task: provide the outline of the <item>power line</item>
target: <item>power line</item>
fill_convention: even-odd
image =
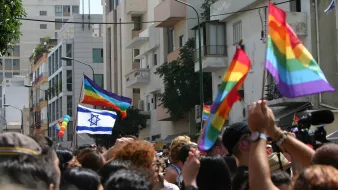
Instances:
[[[165,21],[155,21],[157,20],[151,21],[133,22],[95,22],[97,23],[89,22],[80,22],[64,21],[48,20],[38,19],[24,18],[20,18],[20,20],[32,21],[39,22],[57,23],[61,23],[80,24],[104,24],[102,25],[109,24],[126,24],[145,23],[152,23],[163,22],[167,22]],[[256,10],[264,8],[267,8],[267,6],[262,6],[254,8],[253,8],[230,12],[219,14],[214,15],[210,15],[210,17],[220,16],[224,15],[228,15],[233,14],[245,12]],[[288,3],[296,0],[287,0],[289,1],[284,1],[279,3],[275,3],[275,5],[278,5]],[[171,19],[174,20],[180,21],[184,20],[187,20],[198,19],[195,17],[193,18],[175,19]]]

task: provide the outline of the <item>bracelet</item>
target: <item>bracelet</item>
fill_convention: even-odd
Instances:
[[[284,143],[288,135],[288,133],[287,132],[283,133],[283,134],[276,142],[277,145],[279,146]]]

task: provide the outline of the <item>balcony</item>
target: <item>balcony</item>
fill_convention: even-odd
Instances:
[[[41,98],[39,99],[40,109],[43,107],[46,107],[47,105],[47,100],[44,99],[46,98]]]
[[[275,83],[277,82],[273,82],[265,86],[265,99],[269,101],[269,105],[272,106],[288,106],[298,102],[311,102],[311,97],[309,96],[307,97],[291,98],[284,97],[279,93],[277,84]]]
[[[130,73],[125,76],[126,80],[126,84],[127,88],[139,88],[149,83],[150,79],[150,71],[151,70],[142,68],[140,69],[136,69],[134,70]]]
[[[124,5],[126,14],[136,15],[140,15],[144,14],[147,10],[147,0],[124,0],[125,6]]]
[[[303,12],[287,12],[287,20],[288,24],[292,27],[295,33],[299,36],[306,36],[307,34],[307,13]]]
[[[222,68],[224,68],[228,66],[228,58],[226,52],[226,46],[224,45],[212,45],[208,46],[202,46],[202,71],[205,72],[214,72]],[[199,51],[198,48],[195,52],[195,72],[199,72]]]
[[[179,57],[180,49],[182,48],[179,48],[174,51],[169,53],[167,57],[168,64],[169,63],[173,61],[178,59]]]
[[[48,82],[48,72],[44,72],[42,73],[37,77],[35,79],[32,84],[34,85],[32,86],[39,86],[43,83]]]
[[[173,26],[180,21],[186,17],[186,9],[187,9],[186,5],[184,5],[180,3],[173,0],[165,0],[155,7],[154,13],[154,17],[157,21],[161,21],[162,22],[157,22],[155,26],[156,27],[168,28]]]
[[[214,15],[216,16],[211,16],[211,19],[209,20],[214,20],[225,21],[234,14],[225,14],[223,13],[231,12],[235,12],[246,9],[246,8],[254,3],[258,2],[258,0],[235,0],[231,1],[227,0],[218,0],[210,6],[210,15]]]
[[[129,49],[139,49],[141,45],[142,45],[149,40],[149,31],[150,30],[146,29],[142,31],[138,30],[134,31],[132,31],[132,40],[127,44],[126,48]]]

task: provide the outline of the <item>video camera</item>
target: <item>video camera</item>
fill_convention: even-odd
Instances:
[[[325,143],[329,142],[326,138],[326,130],[324,129],[324,125],[332,123],[334,120],[334,115],[332,111],[328,110],[318,110],[320,111],[306,112],[301,112],[296,114],[295,116],[299,115],[298,116],[297,120],[295,122],[292,126],[287,128],[287,131],[294,132],[296,135],[297,139],[307,144],[311,144],[315,149]],[[312,126],[316,126],[317,127],[314,132],[310,133],[309,134],[309,130]]]

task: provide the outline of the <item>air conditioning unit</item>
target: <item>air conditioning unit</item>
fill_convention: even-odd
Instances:
[[[144,111],[144,101],[143,100],[139,100],[138,103],[138,109],[142,111]]]
[[[201,110],[199,109],[201,109],[200,105],[195,105],[195,121],[196,123],[200,123],[201,121]]]

